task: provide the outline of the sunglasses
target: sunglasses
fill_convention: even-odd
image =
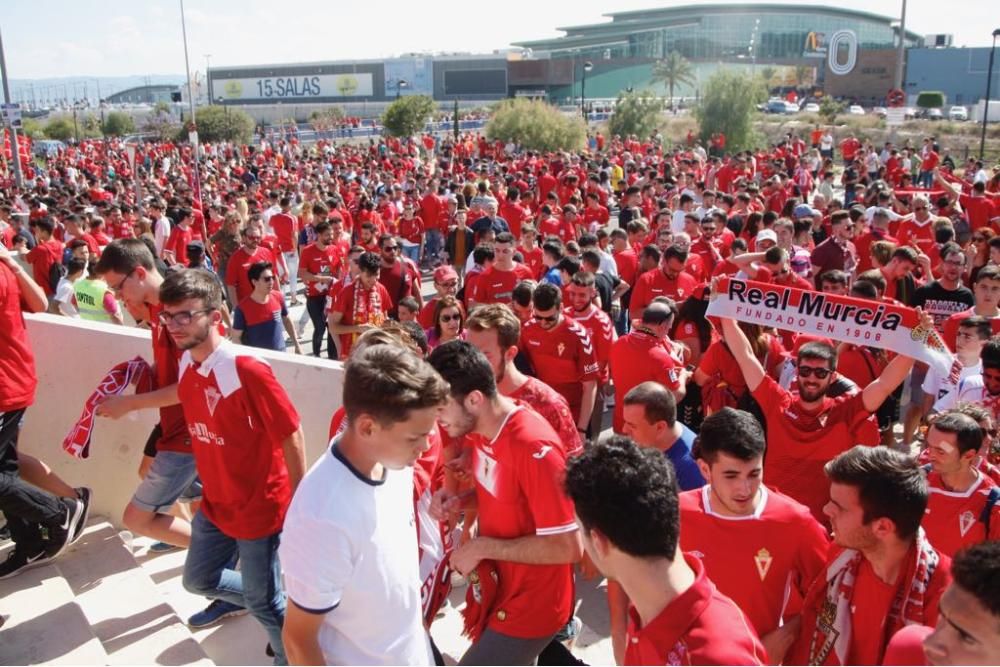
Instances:
[[[459,314],[449,315],[451,314],[444,314],[446,315],[441,315],[440,320],[443,323],[449,323],[453,321],[461,321],[461,315]]]
[[[395,246],[385,246],[381,249],[385,252],[395,252],[401,249],[399,248],[401,247],[393,245]]]
[[[808,378],[809,377],[814,376],[818,379],[822,380],[830,376],[833,371],[829,369],[804,366],[798,366],[798,372],[799,376]]]
[[[533,317],[536,321],[545,322],[555,322],[559,319],[559,315],[557,314],[549,316],[541,316],[536,313]]]
[[[273,282],[274,280],[274,276],[272,275],[268,275],[266,276],[261,276],[260,275],[259,280],[267,282]]]

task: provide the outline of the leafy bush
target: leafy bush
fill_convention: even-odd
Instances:
[[[241,110],[218,105],[196,108],[195,116],[198,133],[199,141],[208,142],[230,141],[243,144],[248,143],[252,136],[255,125],[253,119],[247,114]],[[179,141],[184,141],[188,139],[188,126],[180,129],[176,136]]]
[[[49,120],[44,129],[45,136],[50,139],[64,141],[68,141],[74,137],[74,128],[72,120],[62,116]]]
[[[155,110],[144,119],[142,126],[142,132],[156,136],[159,140],[164,141],[174,138],[178,133],[179,124],[170,112],[169,107],[165,110],[161,109]]]
[[[530,150],[546,151],[567,150],[576,150],[582,147],[586,136],[586,127],[581,117],[577,114],[567,115],[543,101],[520,98],[504,100],[496,108],[486,127],[486,136],[492,140],[498,139],[506,143],[512,142]]]
[[[824,96],[820,104],[819,114],[826,122],[831,124],[836,120],[836,116],[843,112],[844,105],[829,96]]]
[[[310,122],[317,131],[324,131],[334,128],[345,116],[343,109],[338,106],[333,106],[313,111],[308,118]]]
[[[648,137],[658,126],[663,105],[649,90],[640,92],[623,92],[619,94],[614,111],[609,121],[609,132],[613,135],[625,136],[630,135],[636,135],[643,138]]]
[[[761,78],[748,76],[735,71],[723,69],[715,72],[708,81],[699,104],[695,110],[695,115],[699,122],[701,139],[707,143],[713,134],[720,132],[725,134],[727,150],[742,150],[752,148],[755,144],[752,125],[756,110],[756,105],[765,101],[767,96],[766,88]]]
[[[422,131],[437,106],[431,98],[425,95],[414,95],[398,98],[387,107],[382,117],[382,124],[391,136],[400,137],[409,137]]]
[[[105,116],[103,127],[104,134],[110,136],[124,136],[135,132],[135,124],[134,120],[130,115],[117,111],[112,111]]]

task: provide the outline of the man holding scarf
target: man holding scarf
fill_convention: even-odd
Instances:
[[[803,605],[801,634],[790,651],[786,665],[854,665],[881,664],[889,639],[904,626],[915,624],[931,626],[937,623],[939,599],[950,581],[950,558],[939,553],[928,541],[920,525],[929,499],[926,478],[915,459],[881,446],[872,448],[858,445],[838,456],[824,466],[831,483],[830,500],[823,509],[833,528],[836,550],[807,593]]]

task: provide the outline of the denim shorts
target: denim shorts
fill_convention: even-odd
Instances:
[[[145,477],[140,484],[130,502],[139,509],[150,512],[159,512],[167,509],[178,500],[195,500],[201,498],[201,484],[197,476],[194,454],[168,451],[160,451],[156,455]]]

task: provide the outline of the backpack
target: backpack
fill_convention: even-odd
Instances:
[[[66,266],[60,262],[53,262],[49,269],[48,278],[48,285],[53,295],[58,289],[59,283],[67,274]]]

